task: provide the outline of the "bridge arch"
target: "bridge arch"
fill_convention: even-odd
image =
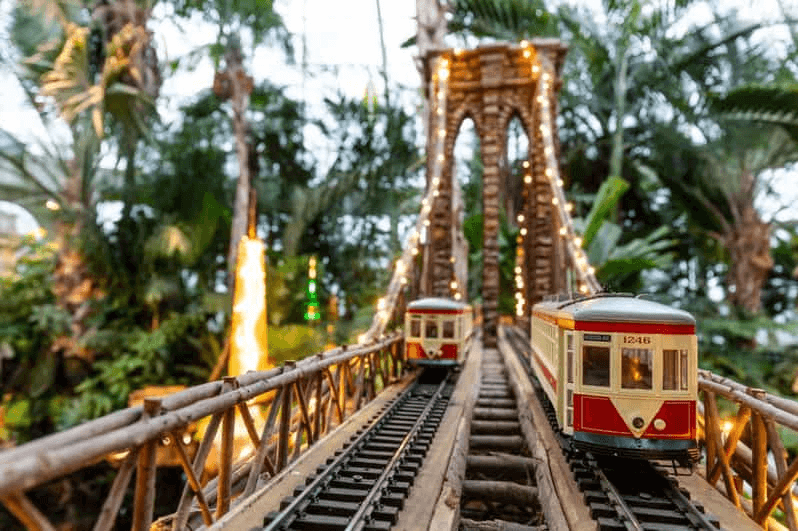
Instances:
[[[562,254],[559,241],[551,236],[556,233],[558,220],[551,206],[552,190],[540,167],[544,157],[539,128],[541,107],[536,97],[539,73],[533,68],[536,58],[542,55],[555,67],[555,87],[559,87],[559,74],[566,48],[556,40],[539,40],[519,46],[506,44],[492,44],[468,51],[432,50],[425,57],[429,94],[435,94],[432,64],[444,58],[449,66],[442,123],[445,133],[440,193],[433,203],[428,243],[425,253],[424,293],[438,296],[451,296],[455,278],[456,235],[462,232],[455,215],[456,191],[453,187],[453,150],[463,119],[471,117],[479,138],[483,165],[483,265],[482,284],[484,341],[487,347],[495,347],[498,321],[499,275],[499,247],[498,242],[500,199],[502,192],[500,165],[506,153],[508,123],[518,115],[528,138],[528,173],[524,179],[522,212],[524,221],[522,249],[524,278],[534,278],[524,289],[526,302],[519,316],[526,321],[532,303],[547,293],[555,292],[565,286],[558,276],[556,264]],[[433,155],[436,140],[441,131],[430,126],[427,138],[427,152]]]

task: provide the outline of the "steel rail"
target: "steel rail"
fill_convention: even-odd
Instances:
[[[392,406],[381,415],[370,423],[349,445],[346,450],[341,453],[319,474],[308,484],[300,495],[294,497],[292,501],[265,526],[261,531],[275,531],[285,525],[291,525],[287,520],[299,507],[308,502],[311,497],[316,495],[320,487],[323,488],[337,470],[351,458],[353,453],[357,451],[373,434],[373,430],[381,425],[391,413],[395,412],[414,391],[415,386],[411,386],[396,398]]]
[[[664,493],[682,510],[690,521],[701,529],[708,531],[720,531],[720,529],[711,522],[704,513],[703,513],[692,503],[667,479],[663,478],[665,485],[663,488]]]
[[[629,531],[643,531],[643,528],[639,521],[610,480],[606,476],[591,453],[587,452],[585,455],[585,461],[589,464],[616,511],[621,519],[624,526]]]
[[[377,479],[363,502],[344,531],[361,531],[365,526],[365,521],[368,517],[367,512],[372,506],[390,475],[394,473],[397,463],[403,458],[412,439],[416,436],[422,425],[426,422],[433,407],[441,397],[443,390],[448,383],[448,379],[444,378],[440,385],[432,396],[424,409],[419,415],[416,421],[411,429],[403,439],[399,447],[381,474]]]

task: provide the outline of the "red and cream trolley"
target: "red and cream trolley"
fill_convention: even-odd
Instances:
[[[577,447],[598,452],[648,458],[696,459],[697,453],[696,401],[697,397],[697,340],[695,334],[695,320],[689,313],[636,297],[601,293],[597,296],[567,300],[551,300],[534,305],[531,327],[533,353],[531,363],[544,391],[555,408],[559,425],[564,433],[572,436]]]
[[[468,304],[444,298],[422,298],[409,303],[405,315],[405,332],[406,354],[409,363],[420,365],[455,365],[463,362],[467,343],[471,335],[473,324],[472,308]]]

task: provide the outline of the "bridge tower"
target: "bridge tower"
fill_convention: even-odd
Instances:
[[[545,122],[556,125],[556,96],[561,85],[560,72],[567,48],[555,39],[537,39],[517,45],[500,43],[481,46],[473,50],[430,49],[424,59],[424,78],[428,99],[432,98],[436,86],[435,65],[444,60],[449,63],[445,106],[439,107],[438,128],[432,126],[433,119],[427,129],[428,177],[427,188],[431,187],[433,156],[441,157],[439,193],[433,203],[428,231],[422,291],[435,296],[450,296],[452,280],[458,278],[456,262],[451,259],[458,254],[456,233],[461,233],[461,218],[457,210],[458,187],[453,182],[453,152],[460,126],[466,118],[471,118],[480,141],[483,164],[483,294],[484,342],[487,347],[495,347],[498,318],[499,276],[499,215],[501,195],[512,191],[501,190],[501,167],[506,164],[507,127],[511,119],[518,116],[529,139],[523,191],[523,206],[518,221],[521,232],[523,295],[522,322],[528,322],[531,305],[547,294],[563,291],[566,287],[565,270],[566,259],[562,241],[558,237],[561,218],[553,202],[552,186],[546,172],[546,162],[552,154],[545,151],[542,135],[543,112],[548,112]],[[538,85],[545,74],[539,64],[549,65],[554,78],[546,81],[554,88],[548,94],[549,101],[544,106]],[[443,153],[436,153],[440,135],[444,137]],[[559,146],[555,129],[552,133],[556,152]]]

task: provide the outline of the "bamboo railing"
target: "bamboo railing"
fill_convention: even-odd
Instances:
[[[699,389],[703,395],[703,417],[699,414],[699,423],[703,429],[706,458],[705,478],[739,508],[743,509],[756,523],[767,528],[769,518],[777,507],[783,513],[787,528],[791,531],[798,531],[794,504],[795,482],[798,477],[798,457],[788,464],[787,455],[778,432],[778,426],[798,432],[798,402],[768,394],[764,390],[751,388],[707,371],[699,370]],[[722,420],[718,408],[718,396],[736,405],[737,411],[734,419]],[[745,483],[750,485],[750,501],[746,498]]]
[[[29,530],[54,531],[58,528],[28,499],[27,491],[95,464],[113,455],[121,456],[122,460],[98,518],[94,524],[93,531],[106,531],[114,528],[117,515],[135,471],[131,530],[147,531],[152,524],[156,489],[156,454],[159,444],[174,446],[186,478],[181,498],[175,513],[168,520],[172,530],[183,530],[192,516],[209,525],[229,511],[233,498],[251,495],[263,477],[272,477],[284,469],[305,450],[376,396],[379,388],[398,378],[403,368],[403,336],[395,333],[369,344],[338,348],[267,371],[252,372],[193,387],[160,399],[145,399],[143,406],[129,408],[0,453],[0,501]],[[187,426],[210,418],[192,460],[181,433]],[[234,447],[236,424],[243,425],[252,445],[251,458],[236,461]],[[208,481],[204,472],[214,444],[218,451],[217,476]],[[261,427],[248,406],[253,403],[267,413]]]

